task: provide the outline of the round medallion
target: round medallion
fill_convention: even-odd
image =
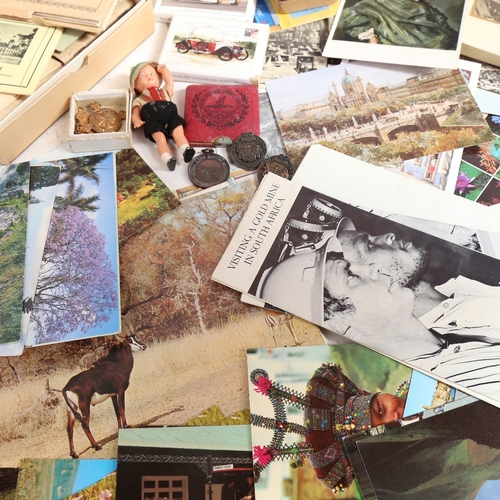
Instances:
[[[245,132],[233,141],[230,150],[231,159],[237,166],[246,170],[253,170],[258,167],[265,157],[267,150],[266,143],[252,132]]]
[[[198,187],[205,188],[211,187],[226,181],[229,178],[230,168],[229,164],[224,157],[216,153],[211,149],[203,149],[202,152],[194,157],[189,164],[188,169],[188,175],[191,182]]]
[[[259,166],[258,171],[258,178],[261,182],[264,176],[264,175],[270,172],[274,173],[279,176],[287,179],[291,179],[293,177],[294,171],[293,167],[289,158],[286,155],[280,154],[279,155],[271,156],[263,160]]]
[[[96,102],[92,102],[91,105],[92,112],[89,116],[88,122],[92,131],[100,133],[107,132],[115,132],[119,130],[125,113],[122,111],[118,112],[110,108],[102,108],[100,103]]]

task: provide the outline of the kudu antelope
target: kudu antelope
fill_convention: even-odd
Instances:
[[[147,347],[138,341],[133,334],[124,336],[116,336],[116,341],[111,345],[108,354],[96,361],[91,368],[77,374],[70,379],[62,391],[67,407],[68,422],[67,429],[71,457],[78,458],[74,445],[73,435],[75,420],[79,420],[92,448],[98,451],[101,447],[95,440],[90,429],[90,405],[94,406],[111,397],[119,428],[127,427],[125,412],[125,392],[129,385],[129,380],[134,361],[132,351],[143,350]]]

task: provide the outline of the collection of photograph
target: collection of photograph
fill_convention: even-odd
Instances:
[[[154,62],[137,63],[126,77],[128,117],[92,100],[92,111],[78,95],[67,143],[33,160],[0,167],[0,498],[8,500],[52,499],[57,500],[328,500],[383,500],[437,498],[490,500],[499,497],[500,328],[500,58],[491,45],[485,50],[477,30],[499,32],[500,8],[491,0],[341,0],[310,5],[299,0],[155,0],[151,10],[156,24],[169,25]],[[51,78],[53,61],[89,43],[132,6],[113,1],[46,3],[37,25],[29,17],[31,1],[0,4],[0,120]],[[175,125],[165,148],[137,106],[138,99],[159,102],[163,91],[176,104]],[[202,184],[190,168],[203,160],[205,178],[214,159],[227,169],[223,180]],[[126,130],[125,120],[138,123],[124,147],[100,146]],[[160,83],[138,91],[150,68]],[[13,7],[26,10],[26,23],[8,18]],[[102,116],[103,137],[85,126]],[[258,167],[264,159],[280,159],[265,173]],[[115,109],[113,97],[99,99]]]

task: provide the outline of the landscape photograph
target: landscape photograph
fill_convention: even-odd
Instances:
[[[246,375],[246,349],[257,347],[307,345],[321,345],[323,341],[319,328],[305,321],[285,314],[251,306],[240,301],[241,294],[211,280],[212,273],[244,213],[256,189],[256,179],[248,177],[241,182],[185,200],[182,205],[122,243],[120,255],[122,327],[148,348],[134,353],[134,364],[125,398],[127,422],[131,426],[184,425],[193,418],[197,426],[219,414],[235,422],[231,416],[248,409],[248,383]],[[84,370],[83,361],[100,350],[106,349],[111,336],[75,340],[71,342],[26,348],[21,356],[0,357],[0,463],[4,466],[16,466],[20,459],[31,455],[52,458],[69,458],[66,405],[60,392],[70,378]],[[110,399],[91,408],[91,431],[102,449],[94,451],[78,422],[74,429],[74,445],[80,458],[113,458],[117,456],[117,420]],[[221,392],[219,384],[229,378],[232,382]],[[217,412],[207,410],[215,405],[219,408]],[[162,384],[150,383],[161,379]]]
[[[0,344],[20,340],[21,330],[22,298],[23,292],[26,236],[27,232],[27,221],[29,190],[29,180],[30,170],[29,163],[25,162],[0,168],[0,243],[2,250],[0,254],[0,274],[1,278],[0,285]]]
[[[289,157],[297,168],[310,145],[320,144],[361,160],[385,167],[397,165],[407,160],[486,142],[493,138],[490,129],[471,94],[460,70],[435,70],[423,68],[376,66],[365,63],[347,63],[336,66],[267,82],[266,86]],[[297,94],[295,88],[309,89]]]

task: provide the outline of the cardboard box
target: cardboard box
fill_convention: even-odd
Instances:
[[[107,91],[95,92],[91,91],[74,93],[70,102],[69,125],[68,141],[72,152],[109,151],[128,148],[132,148],[131,131],[131,98],[129,89],[118,89]],[[77,132],[77,113],[81,113],[88,120],[94,111],[92,103],[98,103],[100,110],[111,115],[123,113],[123,117],[119,118],[120,128],[114,132]],[[91,119],[86,123],[90,128]],[[112,113],[107,111],[112,109]]]
[[[152,0],[137,0],[137,5],[111,26],[92,43],[39,88],[8,115],[0,121],[0,164],[9,164],[61,116],[69,109],[71,96],[75,91],[87,91],[142,42],[154,32],[154,25]]]
[[[314,8],[321,7],[334,4],[336,1],[328,0],[276,0],[276,9],[278,13],[286,14]]]

